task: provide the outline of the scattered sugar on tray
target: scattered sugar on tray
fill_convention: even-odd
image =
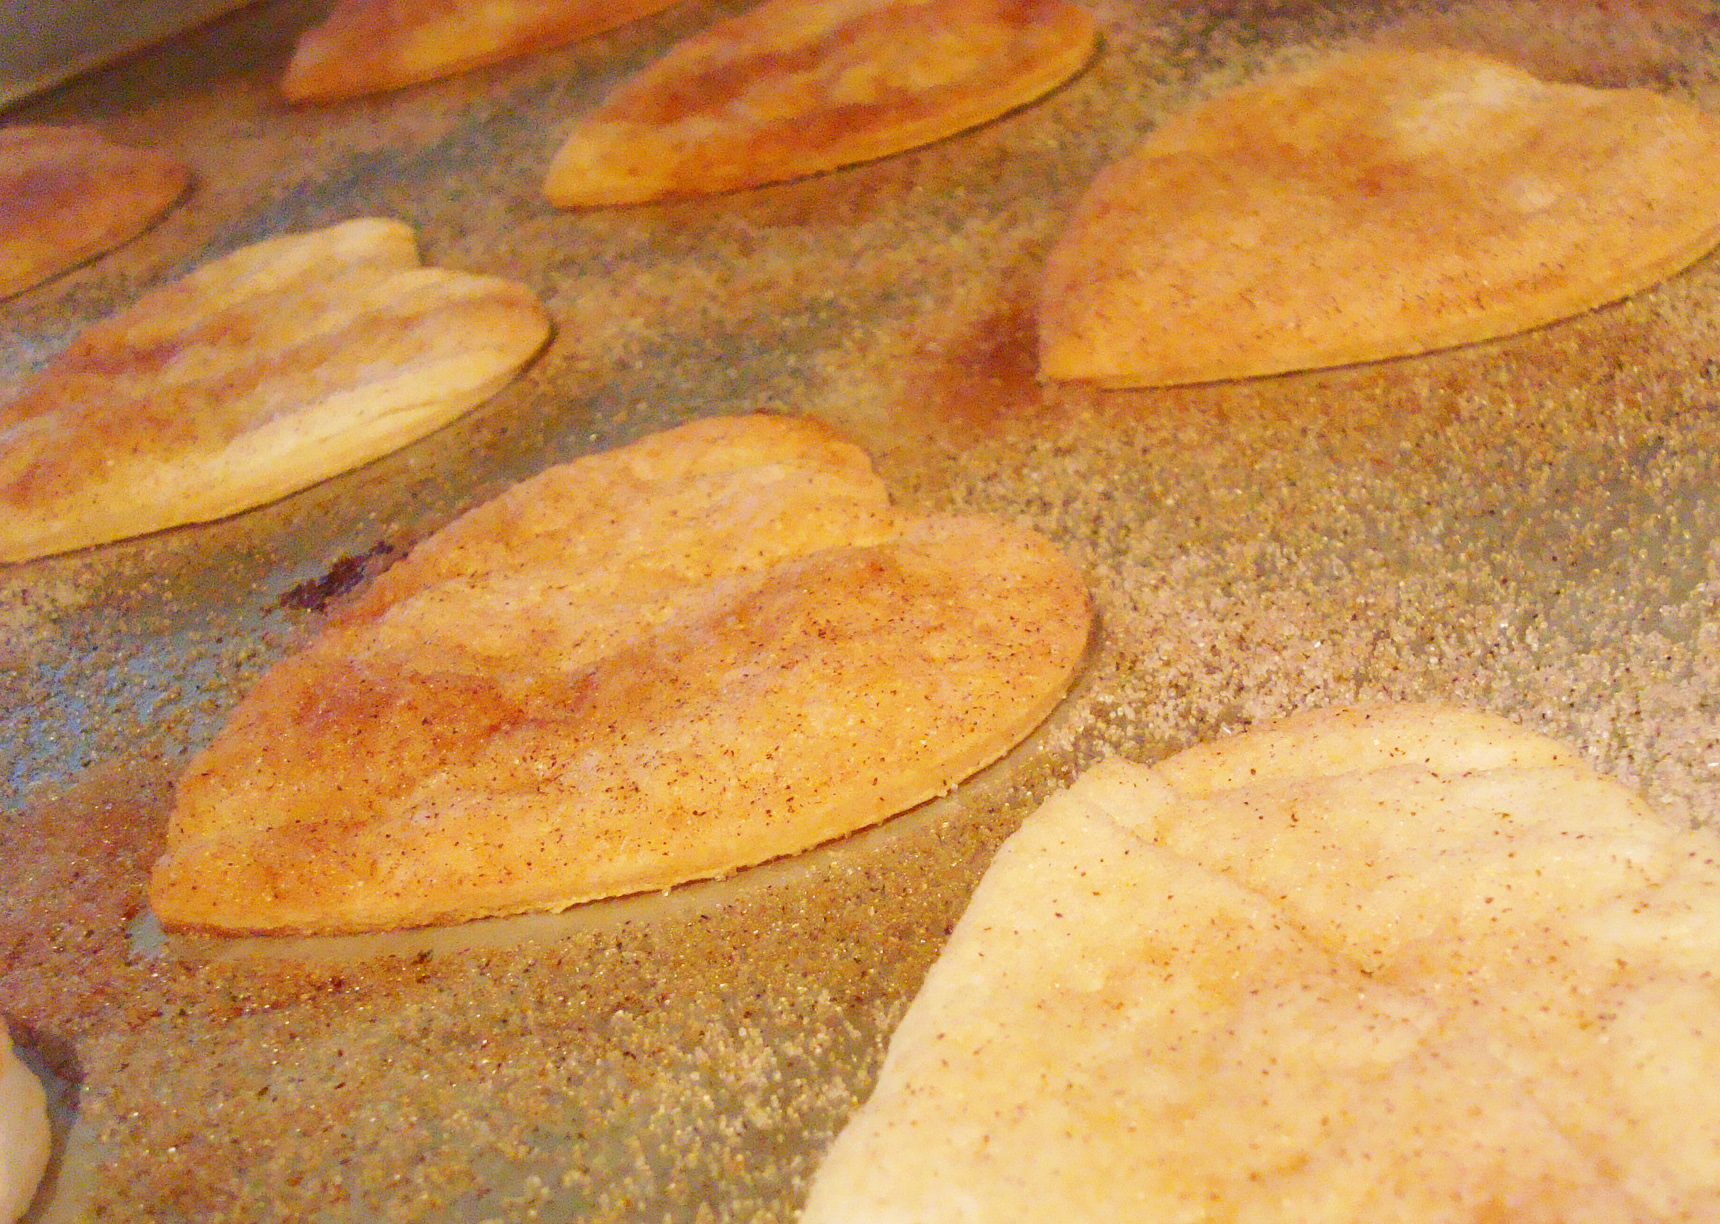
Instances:
[[[3,876],[39,922],[6,972],[26,1023],[57,1037],[107,1142],[95,1210],[119,1219],[193,1215],[218,1202],[229,1219],[285,1219],[352,1206],[388,1220],[510,1216],[575,1203],[588,1219],[790,1220],[817,1151],[866,1088],[889,1029],[994,847],[1059,777],[1112,751],[1145,758],[1300,707],[1360,697],[1436,697],[1497,709],[1566,740],[1693,821],[1716,822],[1720,666],[1718,464],[1712,262],[1636,302],[1499,346],[1297,379],[1121,397],[1039,389],[1031,374],[1031,330],[999,314],[998,293],[1020,292],[1059,217],[1019,191],[1045,167],[1044,200],[1068,199],[1094,167],[1188,92],[1236,76],[1283,45],[1334,39],[1381,17],[1363,6],[1246,20],[1100,5],[1112,42],[1093,79],[1051,100],[1087,122],[1068,135],[1020,116],[1035,173],[937,202],[964,167],[960,146],[712,209],[570,219],[522,230],[572,313],[600,325],[589,345],[562,340],[537,428],[552,445],[645,421],[659,397],[693,386],[713,410],[777,399],[889,445],[890,483],[916,508],[988,509],[1039,524],[1087,567],[1104,624],[1091,679],[1051,738],[1056,764],[1021,770],[1021,795],[810,867],[804,888],[737,894],[709,909],[518,948],[316,967],[134,959],[123,937],[153,845],[148,822],[77,843],[36,846]],[[1018,399],[1005,414],[978,402],[959,428],[916,407],[927,370],[958,404],[964,368]],[[510,208],[499,166],[474,234]],[[423,452],[457,468],[462,433]],[[136,771],[146,791],[172,774],[165,761]],[[627,402],[601,399],[613,379]]]
[[[1437,14],[1413,14],[1388,25],[1378,34],[1381,41],[1413,47],[1457,47],[1513,62],[1545,79],[1599,86],[1657,85],[1676,73],[1688,57],[1687,44],[1711,16],[1696,0],[1555,0],[1552,4],[1510,0],[1471,0]]]

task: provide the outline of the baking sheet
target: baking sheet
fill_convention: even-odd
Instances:
[[[310,109],[281,108],[271,85],[317,5],[284,0],[251,8],[9,111],[8,120],[79,120],[190,160],[199,180],[187,202],[132,245],[1,306],[0,381],[18,380],[84,324],[215,254],[270,235],[376,212],[411,220],[433,262],[519,277],[544,296],[559,330],[545,357],[495,400],[415,447],[274,505],[221,522],[0,570],[6,820],[0,826],[0,1007],[26,1050],[62,1085],[58,1168],[36,1217],[171,1220],[790,1220],[827,1139],[867,1090],[888,1034],[996,846],[1051,789],[1111,752],[1144,759],[1299,708],[1367,698],[1435,698],[1491,708],[1572,743],[1682,818],[1720,819],[1720,261],[1712,258],[1634,300],[1522,336],[1415,359],[1233,384],[1112,394],[1038,382],[1032,313],[1041,260],[1085,182],[1168,112],[1262,70],[1377,36],[1480,46],[1566,79],[1651,84],[1720,112],[1720,49],[1709,13],[1671,0],[1543,5],[1095,4],[1105,45],[1086,74],[1038,105],[919,152],[803,181],[710,200],[575,215],[548,209],[536,185],[569,120],[617,79],[737,5],[689,3],[584,44],[393,95]],[[808,411],[867,446],[905,506],[993,511],[1039,527],[1072,554],[1091,582],[1102,625],[1082,687],[1030,745],[941,803],[785,863],[672,892],[396,941],[160,941],[142,901],[174,774],[268,663],[316,623],[282,596],[382,542],[401,549],[466,507],[547,464],[698,415],[759,409]]]
[[[14,102],[233,10],[250,0],[140,0],[116,5],[105,0],[63,0],[49,4],[33,0],[0,0],[0,29],[6,32],[0,43],[0,105]]]

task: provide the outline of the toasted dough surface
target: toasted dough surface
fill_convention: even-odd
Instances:
[[[1044,805],[1001,850],[893,1038],[875,1093],[838,1138],[813,1186],[803,1224],[1016,1220],[1023,1202],[1048,1219],[1277,1221],[1658,1221],[1711,1219],[1720,1205],[1720,1110],[1709,1087],[1719,1069],[1720,839],[1668,824],[1554,744],[1487,715],[1412,705],[1315,714],[1147,766],[1108,761]]]
[[[50,1158],[51,1136],[42,1085],[16,1053],[4,1023],[0,1021],[0,1221],[10,1224],[25,1215]]]
[[[388,453],[438,428],[499,390],[544,343],[550,328],[544,309],[524,286],[497,278],[419,266],[411,229],[401,222],[369,218],[257,243],[216,260],[85,331],[0,411],[0,561],[15,561],[219,517],[270,501]]]
[[[282,95],[293,101],[328,100],[393,89],[449,75],[594,35],[668,7],[670,0],[396,0],[338,0],[324,21],[301,36],[281,83]]]
[[[691,38],[618,90],[578,122],[549,169],[544,192],[559,206],[600,206],[727,191],[802,176],[902,151],[952,135],[1036,99],[1077,73],[1093,53],[1097,29],[1088,13],[1057,0],[770,0]]]
[[[539,910],[721,874],[847,833],[934,796],[1002,754],[1047,715],[1065,691],[1086,643],[1090,611],[1072,567],[1040,536],[990,519],[945,517],[897,523],[864,455],[811,422],[754,416],[700,422],[546,472],[453,524],[390,571],[305,650],[270,671],[183,778],[150,899],[165,924],[242,931],[355,931]]]
[[[0,129],[0,298],[16,294],[135,237],[172,206],[190,184],[190,170],[172,157],[115,144],[88,127],[68,125],[19,125]]]
[[[1507,335],[1579,313],[1650,286],[1702,257],[1720,237],[1720,122],[1685,103],[1640,90],[1601,90],[1542,82],[1513,67],[1455,51],[1378,50],[1346,54],[1314,68],[1244,86],[1170,121],[1094,180],[1048,261],[1040,318],[1042,368],[1048,376],[1122,386],[1152,386],[1254,376],[1391,357]]]

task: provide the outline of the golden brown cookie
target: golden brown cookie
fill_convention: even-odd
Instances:
[[[456,0],[338,0],[324,21],[301,36],[282,80],[281,91],[291,101],[329,100],[394,89],[446,76],[594,35],[667,7],[673,0],[485,0],[481,4]]]
[[[1169,121],[1094,181],[1048,261],[1040,317],[1042,370],[1051,378],[1091,380],[1107,386],[1153,386],[1245,377],[1387,358],[1507,335],[1579,313],[1650,286],[1702,257],[1720,238],[1720,123],[1686,103],[1639,90],[1600,90],[1541,82],[1517,68],[1455,51],[1374,50],[1342,55],[1318,67],[1245,85]]]
[[[360,931],[542,910],[714,876],[836,838],[942,793],[1025,737],[1063,696],[1085,647],[1090,617],[1084,588],[1070,565],[1040,536],[994,519],[946,516],[898,523],[862,454],[813,422],[753,416],[701,422],[547,471],[433,536],[353,603],[304,651],[271,670],[183,777],[150,901],[164,924],[232,931]]]
[[[0,561],[15,561],[233,514],[371,461],[429,433],[497,392],[543,344],[550,330],[547,315],[527,287],[497,278],[420,266],[410,226],[371,217],[258,243],[219,258],[88,329],[0,409]]]
[[[185,191],[191,180],[189,168],[171,157],[115,144],[88,127],[64,125],[20,125],[0,129],[0,298],[16,294],[130,240],[159,218]]]
[[[770,0],[689,39],[619,89],[577,123],[548,170],[544,191],[557,206],[601,206],[728,191],[807,175],[913,148],[955,134],[1034,100],[1077,73],[1093,53],[1097,29],[1088,13],[1058,0]]]

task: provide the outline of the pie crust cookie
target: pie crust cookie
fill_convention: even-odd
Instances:
[[[1715,1219],[1720,1211],[1720,980],[1720,838],[1663,819],[1559,745],[1489,715],[1413,704],[1320,713],[1188,751],[1152,767],[1111,760],[1044,805],[1001,849],[892,1039],[875,1091],[830,1148],[801,1224],[990,1224],[1033,1216],[1064,1221],[1226,1220],[1245,1224],[1473,1221],[1622,1222]]]
[[[281,92],[289,101],[324,101],[395,89],[468,70],[598,34],[668,7],[670,0],[412,0],[338,0],[324,21],[301,36],[281,83]]]
[[[0,298],[15,295],[134,238],[167,211],[185,192],[192,178],[188,166],[167,155],[127,147],[108,140],[92,128],[73,125],[17,125],[0,129]]]
[[[4,1024],[0,1022],[0,1221],[11,1224],[27,1212],[49,1161],[51,1150],[51,1132],[46,1110],[46,1097],[42,1084],[18,1056]]]
[[[549,200],[563,207],[615,205],[736,190],[812,174],[900,152],[950,136],[1035,100],[1078,73],[1094,52],[1097,28],[1087,12],[1058,0],[766,0],[763,4],[691,38],[617,90],[577,123],[548,170],[544,188]]]
[[[810,420],[747,416],[702,421],[548,470],[455,521],[381,576],[300,653],[271,669],[183,777],[149,895],[163,925],[240,932],[343,932],[413,926],[540,910],[720,875],[849,833],[938,795],[1007,751],[1045,717],[1065,693],[1085,649],[1091,614],[1074,568],[1041,536],[980,516],[899,519],[863,453]]]
[[[498,278],[421,266],[410,227],[398,221],[368,218],[256,243],[221,257],[86,330],[0,410],[0,561],[17,561],[225,516],[275,499],[389,453],[433,431],[497,392],[542,347],[551,329],[546,313],[526,286]]]
[[[1125,388],[1203,382],[1370,361],[1509,335],[1584,312],[1652,285],[1703,257],[1720,237],[1720,122],[1688,104],[1650,92],[1543,83],[1517,68],[1457,51],[1369,50],[1235,89],[1167,122],[1094,180],[1048,260],[1040,314],[1040,363],[1046,376]]]

